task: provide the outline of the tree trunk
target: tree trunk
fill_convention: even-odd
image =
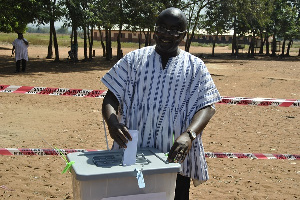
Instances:
[[[100,36],[101,45],[103,50],[103,57],[107,56],[106,55],[106,50],[105,52],[106,48],[105,50],[105,45],[103,41],[103,36],[100,26],[98,28]]]
[[[87,52],[87,33],[86,29],[87,29],[84,25],[83,29],[84,35],[84,60],[87,60],[88,59]]]
[[[139,50],[141,47],[141,42],[142,36],[142,32],[141,29],[138,37],[140,38],[138,38],[139,42]]]
[[[269,56],[270,55],[269,46],[270,48],[269,41],[269,36],[267,32],[265,36],[266,48],[266,55]]]
[[[291,56],[289,54],[291,46],[292,46],[293,40],[289,40],[289,43],[288,44],[286,56]]]
[[[256,36],[255,31],[253,31],[253,36],[251,42],[252,46],[251,44],[251,58],[254,58],[254,54],[255,42],[255,34]]]
[[[109,28],[109,35],[108,39],[109,43],[109,58],[111,61],[112,57],[112,47],[111,34],[111,28]]]
[[[145,38],[145,42],[144,40],[145,44],[145,48],[147,46],[149,46],[148,43],[148,31],[147,33],[144,29],[143,31]]]
[[[58,44],[57,40],[56,31],[54,25],[54,20],[53,23],[53,37],[55,52],[55,61],[59,61],[59,55]]]
[[[109,35],[108,30],[108,29],[109,28],[105,27],[105,34],[106,48],[106,57],[105,55],[106,59],[106,60],[110,60],[109,55],[109,41],[108,37],[109,39],[108,33]]]
[[[55,23],[50,23],[50,35],[48,49],[48,53],[46,58],[49,59],[51,59],[53,55],[52,46],[52,34],[53,30],[52,32],[53,27],[51,26]]]
[[[263,37],[263,36],[262,32],[260,35],[261,41],[261,46],[260,47],[259,54],[263,54],[263,49],[265,41]]]
[[[273,38],[272,47],[272,56],[276,56],[276,41],[275,34],[273,34]]]
[[[191,44],[192,41],[194,36],[194,31],[192,31],[192,35],[191,33],[187,38],[185,46],[185,51],[189,52],[189,51]]]
[[[286,39],[283,40],[282,48],[282,52],[281,56],[284,57],[285,47],[285,45]]]
[[[255,38],[255,32],[253,31],[251,32],[253,33],[252,36],[248,52],[248,57],[253,58],[254,58],[254,52]]]
[[[88,28],[88,34],[89,48],[89,59],[92,59],[93,55],[93,26],[91,26],[91,30],[90,33]]]
[[[195,30],[197,29],[199,21],[200,21],[199,19],[201,15],[200,14],[201,10],[207,5],[203,3],[201,7],[200,5],[197,9],[198,9],[197,12],[194,22],[195,22],[193,26],[191,35],[190,38],[188,34],[187,33],[187,38],[185,47],[185,51],[189,52],[190,46],[192,41],[194,37]]]
[[[122,31],[121,33],[122,29],[122,24],[119,25],[119,30],[117,38],[117,59],[121,59],[123,56],[122,50],[121,47],[121,41]]]
[[[72,24],[72,30],[71,45],[71,50],[73,50],[74,56],[74,61],[77,62],[78,60],[78,39],[77,26],[76,24]],[[73,43],[72,41],[73,38]]]
[[[105,28],[106,34],[106,60],[110,60],[112,59],[112,55],[111,40],[111,28],[107,28],[107,27]]]
[[[215,48],[216,38],[218,37],[215,37],[213,41],[212,51],[212,55],[214,58],[215,54]]]
[[[150,42],[148,42],[151,47],[151,42],[152,44],[151,39],[152,39],[151,36],[151,31],[149,29],[149,38],[148,36],[149,41]]]
[[[234,19],[233,25],[234,29],[232,43],[232,56],[237,55],[237,50],[236,52],[237,47],[236,49],[237,45],[237,41],[236,32],[236,16]]]
[[[93,49],[94,36],[93,33],[94,28],[92,25],[91,32],[91,43],[90,48],[92,52]],[[95,56],[95,55],[94,54],[94,56]]]

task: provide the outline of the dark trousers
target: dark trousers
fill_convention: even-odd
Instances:
[[[22,72],[25,72],[26,68],[26,60],[24,59],[22,59]],[[16,72],[19,72],[20,70],[20,64],[21,60],[18,60],[16,63]]]
[[[189,200],[189,196],[190,182],[190,178],[188,177],[183,176],[179,174],[177,174],[176,187],[175,192],[175,196],[174,200]]]

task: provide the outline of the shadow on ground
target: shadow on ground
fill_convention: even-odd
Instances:
[[[275,56],[275,57],[264,55],[256,54],[254,58],[249,58],[247,53],[241,53],[237,56],[232,56],[231,53],[215,53],[215,57],[210,54],[204,54],[200,53],[194,55],[200,58],[206,63],[232,63],[242,61],[256,60],[259,61],[259,60],[266,61],[282,61],[295,62],[299,62],[300,60],[300,56],[284,56],[286,57],[279,56]]]
[[[96,57],[91,60],[84,61],[80,60],[76,63],[65,60],[59,61],[57,62],[52,59],[36,58],[30,58],[27,64],[26,74],[43,73],[67,73],[76,72],[93,71],[95,70],[100,71],[109,69],[117,62],[117,58],[114,56],[112,60],[108,61],[103,57]],[[273,57],[262,55],[257,55],[253,58],[248,58],[246,53],[241,54],[238,56],[232,56],[229,52],[228,54],[224,53],[220,54],[216,53],[215,56],[211,56],[211,54],[194,54],[201,58],[206,63],[224,63],[247,62],[247,60],[278,61],[300,62],[300,56],[280,57],[282,56]],[[0,55],[0,77],[15,75],[15,61],[14,56],[6,56]]]
[[[78,72],[91,71],[98,70],[96,71],[106,70],[110,69],[117,61],[116,57],[109,61],[105,60],[105,58],[101,57],[96,57],[91,60],[85,61],[80,60],[76,63],[72,62],[68,62],[67,60],[59,61],[57,62],[52,59],[36,58],[29,58],[29,61],[27,62],[26,73],[28,74],[41,73],[39,72],[46,73],[63,73]],[[13,56],[6,56],[0,55],[0,77],[6,76],[15,75],[15,60]]]
[[[10,50],[11,52],[12,48],[2,47],[1,47],[0,46],[0,50]]]

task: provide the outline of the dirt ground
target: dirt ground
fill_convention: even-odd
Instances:
[[[106,149],[103,124],[101,114],[102,98],[86,98],[59,96],[0,93],[0,148],[51,148],[48,144],[63,149]],[[205,152],[265,153],[292,154],[300,154],[300,116],[299,107],[251,106],[227,105],[216,104],[217,112],[205,130],[203,137]],[[210,179],[205,183],[197,187],[191,186],[191,200],[204,199],[300,199],[300,165],[299,160],[263,160],[251,159],[207,158],[209,167]],[[222,96],[241,97],[253,97],[295,99],[300,99],[300,57],[278,58],[271,58],[263,56],[258,56],[253,59],[247,59],[245,55],[235,58],[228,56],[232,51],[224,47],[219,47],[215,50],[216,57],[209,56],[211,49],[199,47],[191,49],[191,53],[201,56],[206,64]],[[100,79],[117,60],[106,61],[101,56],[101,49],[96,49],[96,57],[90,62],[69,63],[66,61],[68,48],[59,48],[61,62],[55,62],[45,59],[47,52],[47,47],[37,46],[29,46],[29,61],[26,73],[14,74],[15,64],[14,59],[11,55],[11,44],[0,44],[0,84],[5,85],[51,87],[82,89],[106,90]],[[60,174],[66,164],[59,156],[0,156],[0,199],[37,199],[73,199],[71,173]],[[124,54],[133,49],[123,49]],[[80,48],[79,56],[83,54]]]

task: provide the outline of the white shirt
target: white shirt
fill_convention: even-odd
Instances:
[[[26,45],[24,41],[21,39],[15,39],[12,44],[15,48],[15,57],[16,61],[23,59],[26,59],[24,60],[28,61],[28,45]],[[25,38],[23,39],[26,41],[28,41]]]

